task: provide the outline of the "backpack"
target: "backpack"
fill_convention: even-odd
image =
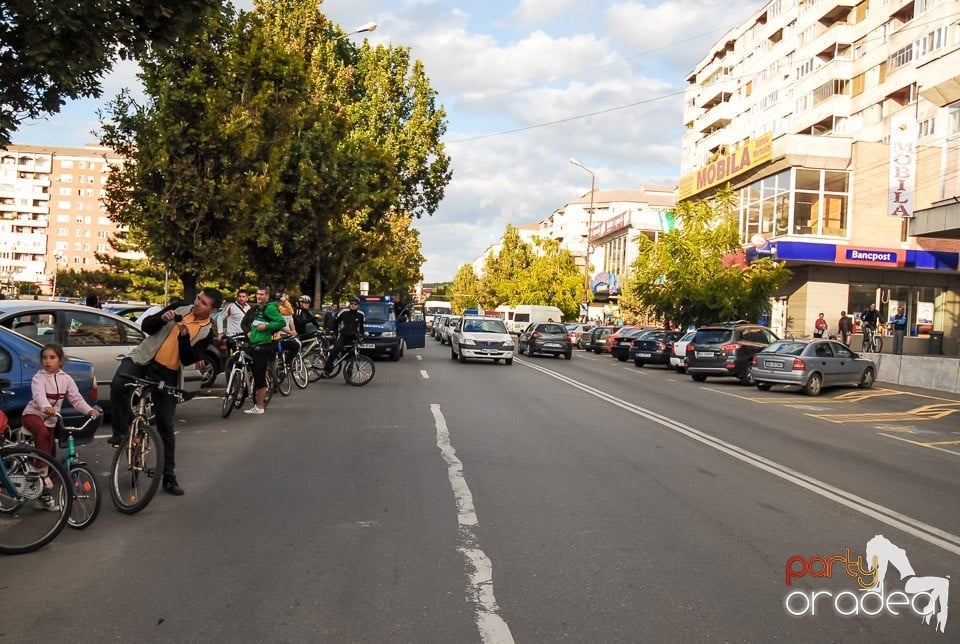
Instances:
[[[241,321],[240,326],[244,334],[249,334],[255,319],[259,311],[259,307],[255,305],[251,305],[249,309],[245,313]]]

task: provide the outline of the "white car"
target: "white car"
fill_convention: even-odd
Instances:
[[[502,320],[496,317],[465,316],[456,322],[449,333],[449,340],[451,347],[451,358],[463,363],[468,359],[492,359],[494,363],[499,363],[501,359],[508,365],[512,365],[514,353],[514,343]]]
[[[461,316],[451,315],[446,317],[443,324],[440,329],[440,341],[442,345],[450,342],[450,333],[460,320]]]
[[[686,350],[688,343],[692,340],[695,335],[695,331],[689,331],[679,340],[674,343],[670,359],[670,365],[678,373],[684,373],[687,367],[686,354]]]

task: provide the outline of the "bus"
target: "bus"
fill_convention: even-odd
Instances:
[[[433,325],[434,316],[445,313],[448,314],[452,313],[452,308],[450,302],[438,300],[428,300],[423,304],[424,319],[426,323],[426,328],[431,329]]]

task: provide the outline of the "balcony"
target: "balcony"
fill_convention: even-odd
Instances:
[[[695,123],[695,129],[704,134],[708,134],[716,129],[728,126],[739,113],[738,107],[735,103],[727,101],[718,104],[714,107],[706,111]]]
[[[698,102],[698,106],[708,110],[722,102],[727,102],[736,90],[736,79],[729,77],[721,77],[704,85],[700,94]]]
[[[807,110],[794,114],[792,130],[798,134],[812,134],[814,127],[823,123],[835,117],[849,117],[851,100],[850,96],[839,94],[835,94]],[[830,132],[820,131],[816,133],[827,134]]]

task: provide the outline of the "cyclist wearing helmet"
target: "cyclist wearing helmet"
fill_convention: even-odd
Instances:
[[[299,299],[299,304],[293,315],[293,321],[295,329],[298,335],[315,333],[317,329],[317,324],[313,315],[310,311],[310,307],[312,303],[312,299],[306,295],[302,295]]]
[[[349,307],[338,314],[335,323],[337,337],[333,348],[324,366],[324,373],[329,375],[332,370],[332,366],[345,345],[355,341],[359,341],[364,335],[364,314],[359,308],[359,298],[353,296],[349,302]]]

